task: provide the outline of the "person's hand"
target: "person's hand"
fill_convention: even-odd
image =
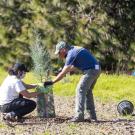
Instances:
[[[47,81],[45,82],[44,83],[44,87],[46,87],[52,85],[53,85],[53,81]]]
[[[43,83],[41,83],[37,86],[36,90],[37,92],[46,94],[50,92],[52,89],[52,87],[44,87]]]
[[[38,83],[37,88],[36,86],[36,91],[39,92],[40,92],[43,87],[44,87],[42,83]]]

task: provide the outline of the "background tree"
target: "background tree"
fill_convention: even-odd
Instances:
[[[135,67],[135,22],[135,4],[134,0],[75,0],[11,0],[2,0],[0,3],[0,51],[1,59],[0,63],[6,65],[16,59],[20,59],[26,63],[30,63],[30,58],[29,47],[31,43],[32,29],[35,27],[39,29],[41,36],[43,44],[46,43],[47,49],[51,51],[54,49],[54,46],[59,40],[64,39],[70,43],[88,48],[100,61],[103,69],[119,73],[121,71],[125,72],[125,71],[134,69]],[[51,54],[51,58],[55,58],[53,54]]]

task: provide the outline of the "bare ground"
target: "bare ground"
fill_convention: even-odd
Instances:
[[[130,117],[120,117],[117,111],[117,103],[111,102],[103,104],[97,98],[95,102],[96,106],[97,116],[99,121],[97,122],[88,122],[88,121],[77,123],[72,123],[68,121],[74,114],[74,97],[55,97],[56,118],[48,118],[50,119],[40,118],[36,117],[36,110],[32,113],[30,115],[26,116],[25,122],[21,123],[13,123],[14,127],[10,127],[4,124],[4,123],[0,125],[0,135],[51,135],[101,135],[135,135],[135,120],[134,116]]]

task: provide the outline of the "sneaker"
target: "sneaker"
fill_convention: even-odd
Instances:
[[[16,121],[15,116],[12,112],[11,112],[4,114],[3,119],[3,120],[12,121],[10,122],[15,122]]]
[[[84,119],[77,117],[75,117],[71,119],[70,122],[83,122],[84,120]]]
[[[96,119],[91,119],[91,122],[98,122],[98,120]]]

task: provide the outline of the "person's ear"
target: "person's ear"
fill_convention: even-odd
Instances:
[[[68,52],[67,51],[66,48],[63,48],[62,51],[64,53]]]

